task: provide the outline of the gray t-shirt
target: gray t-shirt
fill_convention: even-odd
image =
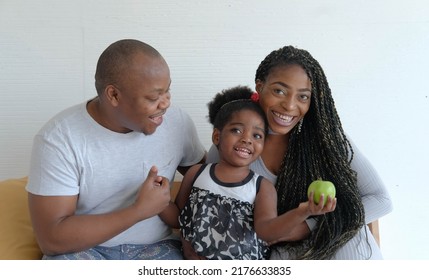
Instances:
[[[163,122],[151,136],[139,132],[117,133],[107,129],[97,123],[88,113],[86,109],[86,102],[65,110],[53,118],[39,131],[34,140],[28,184],[26,188],[30,193],[46,196],[64,196],[79,195],[76,215],[106,213],[114,211],[132,204],[141,185],[146,178],[150,168],[154,165],[158,167],[158,175],[167,177],[172,182],[178,166],[189,166],[198,162],[203,158],[205,150],[199,139],[194,125],[188,114],[176,107],[171,106],[164,116]],[[150,244],[169,237],[172,231],[157,215],[138,223],[127,230],[100,245],[107,246],[114,246],[122,244]]]

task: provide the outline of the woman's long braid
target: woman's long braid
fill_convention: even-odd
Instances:
[[[288,46],[271,53],[261,63],[256,73],[256,78],[263,82],[273,67],[294,64],[299,65],[305,69],[312,85],[312,93],[310,109],[305,116],[300,133],[296,127],[291,133],[287,151],[284,157],[276,184],[278,195],[278,210],[280,214],[297,207],[299,203],[307,200],[307,188],[312,181],[319,179],[332,181],[336,187],[337,206],[335,211],[321,216],[316,216],[317,225],[308,239],[301,242],[291,242],[283,244],[297,259],[330,259],[338,249],[351,239],[364,224],[364,210],[358,189],[356,173],[351,169],[350,164],[353,154],[352,148],[343,131],[340,119],[337,113],[330,89],[323,70],[319,64],[307,51]]]

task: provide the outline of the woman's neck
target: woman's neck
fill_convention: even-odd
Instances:
[[[269,134],[266,138],[263,151],[261,157],[267,169],[272,173],[277,176],[279,172],[284,156],[287,150],[289,139],[289,134],[284,135],[274,134]]]

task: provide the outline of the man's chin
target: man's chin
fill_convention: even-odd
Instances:
[[[157,126],[156,126],[149,128],[145,128],[141,129],[141,132],[146,135],[152,135],[154,132],[155,134],[155,132],[157,128]]]

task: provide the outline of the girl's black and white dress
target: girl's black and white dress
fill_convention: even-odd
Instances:
[[[257,237],[253,225],[253,215],[254,203],[260,184],[262,177],[252,171],[249,174],[243,181],[235,183],[224,183],[220,181],[215,177],[214,170],[216,164],[207,164],[202,166],[196,174],[189,198],[181,212],[179,218],[181,235],[187,240],[190,241],[193,247],[198,254],[209,259],[233,259],[240,260],[263,259],[267,256],[268,248],[266,243]]]

